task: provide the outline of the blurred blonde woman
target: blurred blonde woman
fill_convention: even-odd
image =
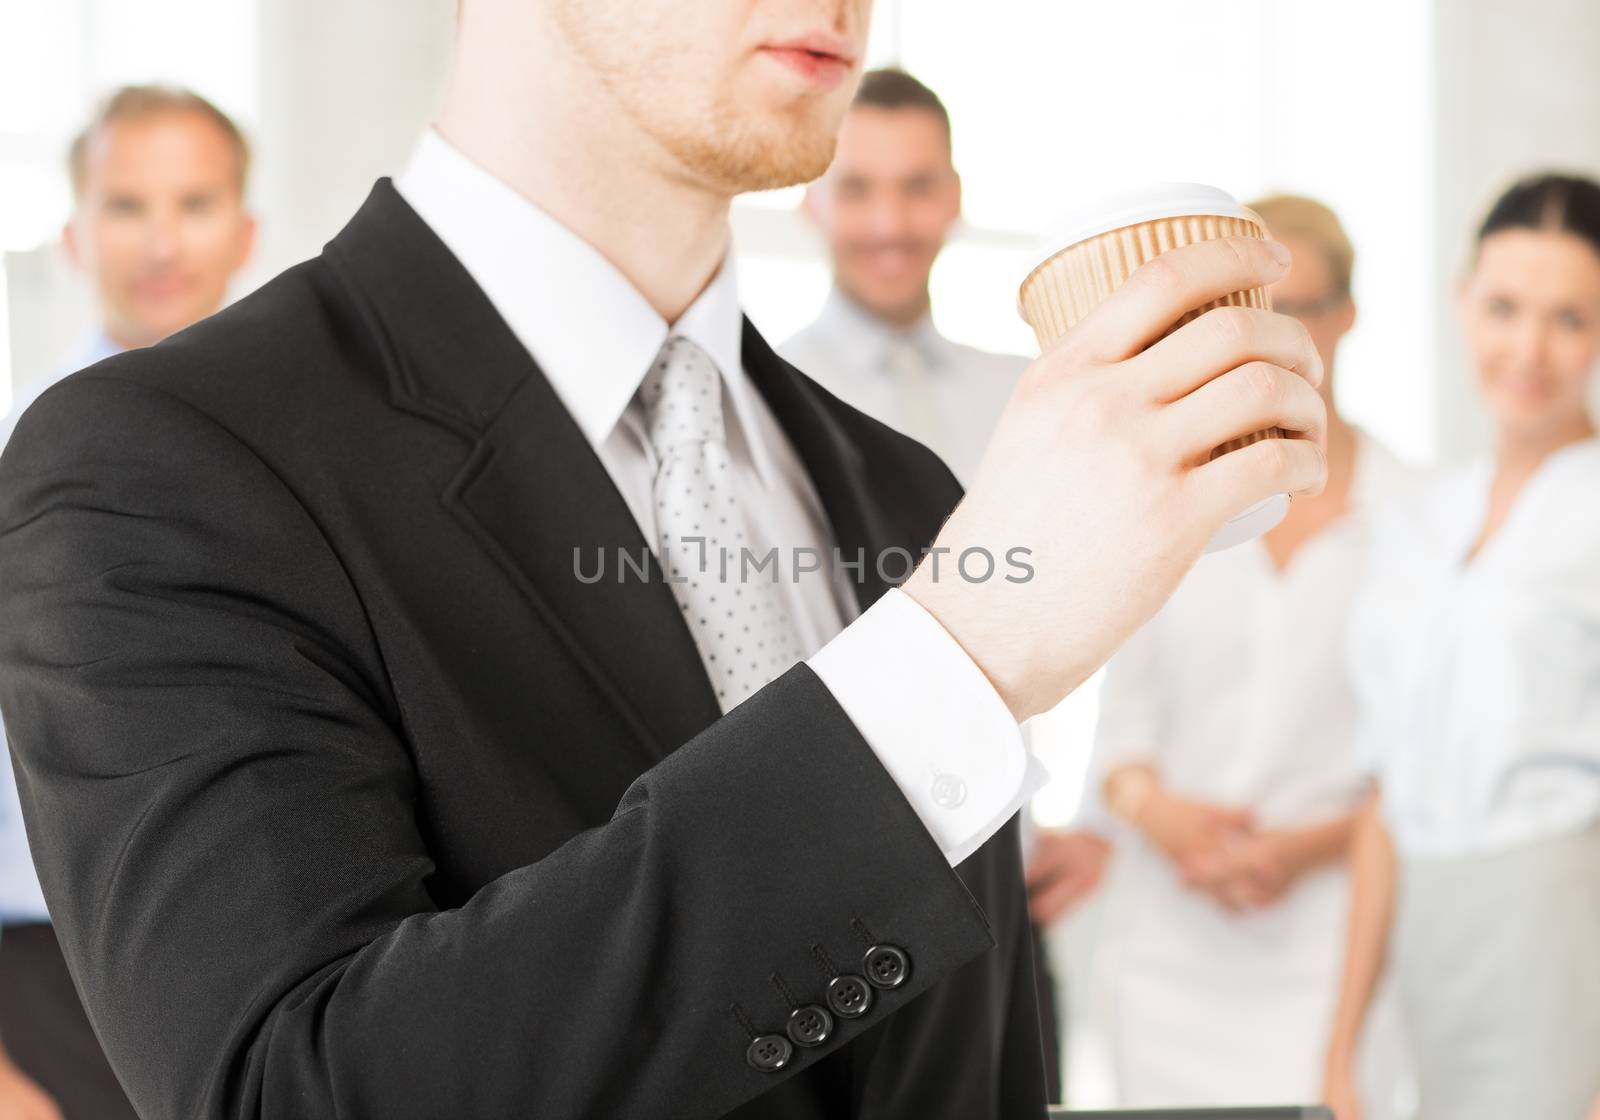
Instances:
[[[1280,195],[1252,204],[1293,257],[1291,272],[1273,289],[1274,308],[1298,318],[1313,336],[1327,370],[1329,483],[1322,496],[1295,502],[1284,521],[1261,539],[1203,558],[1164,609],[1111,662],[1104,685],[1093,769],[1115,845],[1101,959],[1119,1104],[1136,1106],[1281,1104],[1316,1100],[1339,977],[1349,892],[1344,856],[1366,786],[1354,747],[1354,698],[1344,674],[1345,621],[1367,545],[1368,513],[1409,482],[1409,472],[1378,443],[1342,418],[1333,400],[1336,348],[1356,318],[1350,289],[1354,252],[1335,214],[1312,199]],[[1369,1080],[1374,1100],[1387,1101],[1394,1070],[1378,1063]]]
[[[1355,893],[1344,984],[1327,1064],[1328,1097],[1344,1120],[1362,1115],[1352,1098],[1350,1047],[1386,958],[1393,965],[1417,1055],[1423,1117],[1429,1120],[1583,1120],[1600,1099],[1600,445],[1588,400],[1600,351],[1600,185],[1587,179],[1546,174],[1517,183],[1498,200],[1482,224],[1458,304],[1478,387],[1495,426],[1493,455],[1440,479],[1383,519],[1374,536],[1374,570],[1353,619],[1351,665],[1362,706],[1362,738],[1376,774],[1377,796],[1357,829]]]

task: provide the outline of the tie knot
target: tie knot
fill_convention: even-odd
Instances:
[[[662,346],[641,386],[641,396],[650,441],[660,455],[675,446],[710,442],[725,443],[725,433],[719,372],[709,355],[693,341],[682,337],[672,337]]]

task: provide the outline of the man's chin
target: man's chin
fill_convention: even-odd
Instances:
[[[738,168],[737,187],[740,192],[771,190],[812,182],[823,174],[831,163],[836,144],[836,137],[830,133],[823,137],[795,136],[786,142],[752,144],[746,151],[736,154],[734,166]]]
[[[823,160],[820,165],[813,163],[775,163],[753,168],[738,188],[738,193],[744,193],[774,190],[810,183],[821,176],[826,170],[828,162]]]
[[[769,190],[811,182],[823,174],[832,160],[837,142],[838,125],[815,105],[794,107],[791,111],[756,115],[726,114],[710,128],[697,127],[692,134],[681,133],[669,145],[692,175],[730,195]]]

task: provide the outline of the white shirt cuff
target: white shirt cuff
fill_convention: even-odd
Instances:
[[[953,867],[965,859],[1000,829],[1049,776],[1025,748],[1019,726],[987,678],[944,627],[909,596],[893,588],[807,661],[870,746]]]

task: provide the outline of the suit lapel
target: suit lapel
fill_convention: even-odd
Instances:
[[[441,497],[473,539],[490,554],[634,732],[633,750],[649,765],[714,721],[721,714],[690,634],[631,513],[596,454],[535,363],[466,271],[386,180],[380,180],[362,209],[327,249],[328,263],[360,290],[378,333],[388,344],[385,360],[393,405],[451,428],[473,443],[468,459]],[[648,578],[617,579],[618,556],[624,553],[643,566]],[[605,556],[605,578],[592,584],[579,580],[574,559],[592,576],[598,556]]]
[[[822,391],[774,352],[747,318],[744,323],[743,356],[746,371],[795,447],[819,495],[834,532],[835,543],[845,561],[864,559],[858,578],[853,583],[859,608],[865,610],[893,585],[880,576],[878,558],[887,548],[902,547],[914,549],[923,544],[901,526],[869,489],[861,451],[828,408]]]
[[[721,714],[714,693],[678,607],[630,511],[583,434],[542,376],[531,377],[490,429],[445,499],[455,505],[470,529],[555,623],[569,647],[621,711],[634,718],[652,762],[705,728]]]
[[[471,453],[441,498],[477,543],[491,555],[635,733],[633,746],[643,763],[653,763],[718,719],[720,710],[686,625],[636,522],[601,461],[536,364],[458,261],[385,179],[326,251],[325,260],[355,293],[378,345],[394,406],[449,428],[471,443]],[[830,411],[821,391],[776,355],[746,319],[742,344],[745,369],[793,443],[821,498],[843,556],[865,559],[855,593],[863,610],[888,589],[876,566],[884,548],[921,544],[870,498],[860,452]],[[619,556],[627,556],[646,573],[641,579],[631,567],[619,574]],[[586,583],[604,558],[602,579]]]

